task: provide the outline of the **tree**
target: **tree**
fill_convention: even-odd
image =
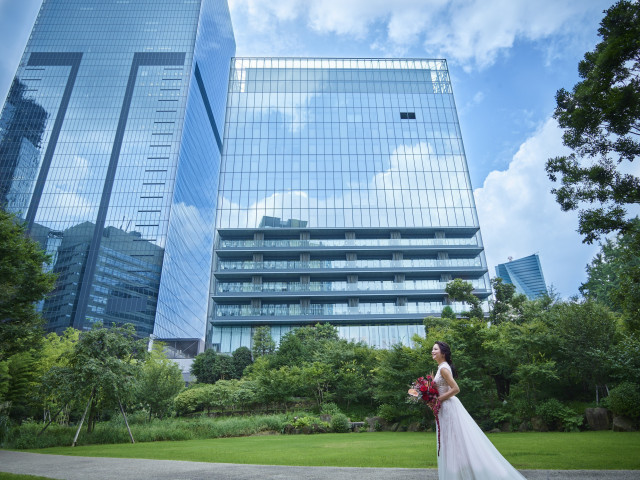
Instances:
[[[469,317],[484,318],[484,312],[482,311],[480,299],[472,293],[473,287],[471,283],[462,280],[462,279],[457,278],[447,284],[445,291],[452,301],[461,301],[470,305],[470,309],[468,313]]]
[[[274,352],[276,347],[275,343],[270,333],[270,327],[266,326],[263,326],[255,328],[252,340],[253,340],[252,352],[253,360],[265,355],[268,355]]]
[[[252,359],[251,352],[247,347],[240,347],[232,353],[232,358],[234,366],[234,378],[240,379],[243,375],[244,369],[252,363]]]
[[[56,275],[43,271],[43,265],[48,263],[50,259],[40,248],[38,243],[27,237],[23,226],[17,219],[0,208],[0,361],[20,352],[26,351],[39,345],[43,337],[42,326],[43,321],[34,305],[53,289]]]
[[[8,366],[9,385],[5,400],[10,402],[10,416],[16,420],[21,420],[34,415],[37,411],[36,406],[36,395],[38,384],[34,369],[35,362],[33,352],[21,352],[10,357],[7,362]]]
[[[563,143],[574,151],[570,155],[549,159],[546,165],[547,174],[552,181],[561,180],[561,187],[552,190],[563,211],[579,210],[579,233],[584,237],[583,242],[591,243],[604,234],[627,231],[631,225],[627,210],[628,206],[640,204],[640,178],[624,171],[640,154],[640,25],[640,3],[627,0],[620,0],[606,11],[598,32],[602,40],[592,52],[586,53],[578,68],[582,80],[574,86],[571,92],[561,88],[556,94],[557,105],[554,116],[564,130]]]
[[[609,239],[601,246],[601,250],[587,267],[588,280],[580,288],[581,293],[587,298],[608,306],[612,311],[621,313],[629,330],[633,332],[640,332],[640,220],[635,219],[627,232],[621,234],[614,240]]]
[[[136,384],[136,390],[138,401],[148,408],[149,412],[149,420],[155,415],[161,418],[169,412],[175,397],[185,388],[185,383],[179,365],[166,357],[163,350],[163,345],[159,342],[155,342],[150,354],[141,369],[139,378]]]
[[[139,371],[147,355],[146,340],[137,338],[134,326],[129,324],[119,327],[115,325],[108,329],[98,322],[90,331],[82,332],[71,356],[66,376],[69,380],[61,384],[70,383],[75,386],[75,391],[88,397],[88,402],[74,439],[74,446],[89,406],[91,410],[88,425],[89,431],[93,430],[95,419],[95,411],[98,403],[109,406],[119,406],[128,428],[124,407],[135,395],[135,382],[139,375]],[[133,437],[129,429],[130,437],[133,444]]]
[[[196,356],[190,370],[199,383],[207,383],[212,384],[222,379],[226,380],[235,378],[235,366],[232,357],[220,354],[211,349],[209,349],[204,352]]]
[[[492,324],[496,324],[516,319],[518,310],[527,298],[525,295],[515,293],[516,287],[510,283],[504,283],[502,278],[498,277],[491,280],[495,298],[492,302],[489,318]]]

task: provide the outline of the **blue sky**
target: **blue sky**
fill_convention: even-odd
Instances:
[[[229,0],[239,56],[405,57],[446,58],[448,62],[491,276],[495,275],[494,264],[539,252],[546,281],[565,297],[577,294],[579,285],[585,280],[585,267],[599,247],[583,245],[577,232],[577,214],[561,212],[549,190],[553,187],[543,171],[546,159],[566,152],[561,142],[561,132],[552,119],[555,92],[562,87],[570,89],[577,81],[577,64],[586,51],[593,49],[598,40],[597,29],[603,13],[614,2],[592,0],[351,0]],[[0,0],[0,98],[5,98],[40,5],[40,0]]]

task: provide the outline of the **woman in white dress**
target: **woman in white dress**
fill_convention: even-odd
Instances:
[[[434,345],[431,353],[432,357],[438,364],[438,369],[434,381],[438,388],[440,405],[439,416],[440,440],[440,453],[438,457],[438,472],[439,480],[494,480],[503,479],[526,480],[523,476],[501,455],[478,426],[455,395],[460,391],[455,379],[457,375],[451,359],[451,349],[446,343],[437,341]]]

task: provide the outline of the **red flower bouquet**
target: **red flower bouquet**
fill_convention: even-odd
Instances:
[[[431,375],[427,375],[426,378],[420,377],[414,382],[408,392],[412,397],[422,401],[427,404],[432,411],[436,420],[438,435],[438,455],[439,457],[440,445],[440,427],[438,414],[440,409],[439,394],[436,384],[435,384]]]

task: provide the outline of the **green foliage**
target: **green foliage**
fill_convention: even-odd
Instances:
[[[454,311],[450,306],[445,306],[442,311],[441,316],[441,318],[446,319],[453,319],[457,318],[457,316]]]
[[[281,338],[279,346],[271,361],[273,366],[277,368],[287,365],[289,366],[298,365],[305,362],[313,362],[324,348],[329,344],[339,340],[337,328],[329,324],[318,324],[314,326],[307,326],[294,329],[288,332]]]
[[[172,418],[158,419],[152,422],[137,421],[133,417],[130,423],[137,443],[195,440],[253,435],[262,432],[279,432],[286,423],[290,420],[290,416],[278,414],[278,415],[260,415],[241,417],[216,418],[200,417],[190,419],[180,418]],[[38,435],[43,426],[39,422],[24,422],[21,426],[11,429],[5,447],[22,449],[31,448],[48,448],[58,446],[68,447],[71,443],[75,432],[75,427],[52,424],[43,435]],[[78,442],[79,445],[91,445],[124,444],[131,443],[121,416],[115,416],[111,421],[99,423],[92,434],[81,432]],[[162,448],[162,444],[154,443],[153,448]]]
[[[10,417],[15,420],[20,420],[32,416],[36,413],[35,406],[35,402],[38,386],[35,373],[35,361],[32,352],[23,352],[10,357],[7,362],[8,366],[9,386],[7,394],[5,396],[5,400],[10,402]]]
[[[617,344],[609,353],[607,358],[603,358],[602,361],[606,361],[611,368],[610,373],[611,378],[617,383],[628,381],[635,383],[640,384],[640,335],[637,334],[633,335],[625,333],[621,335]]]
[[[330,424],[321,420],[317,417],[308,415],[294,417],[291,423],[291,427],[297,430],[301,430],[305,433],[325,433],[330,430]],[[289,429],[285,426],[284,433],[288,433]]]
[[[593,51],[586,53],[578,68],[581,79],[570,92],[562,88],[556,95],[557,106],[554,116],[564,130],[563,143],[575,152],[568,156],[554,158],[547,161],[546,170],[550,179],[556,182],[560,176],[562,186],[552,190],[563,211],[581,209],[579,231],[584,237],[584,242],[591,243],[602,235],[617,231],[626,231],[630,225],[627,215],[627,206],[640,203],[640,178],[625,172],[626,162],[633,162],[640,153],[640,76],[640,3],[628,0],[620,0],[606,11],[598,32],[602,40]]]
[[[550,399],[536,406],[536,415],[542,419],[550,430],[573,431],[578,431],[578,427],[582,425],[583,421],[583,416],[578,414],[570,408],[564,405],[556,399]]]
[[[608,406],[614,414],[628,417],[635,420],[640,420],[640,388],[638,384],[628,382],[624,382],[611,390],[608,397]]]
[[[548,322],[555,334],[553,341],[558,350],[556,353],[558,372],[564,379],[587,390],[592,390],[596,385],[606,383],[609,377],[610,366],[606,359],[614,344],[616,332],[616,317],[605,307],[594,302],[588,301],[580,303],[575,302],[561,303],[553,308],[548,316]]]
[[[260,357],[265,355],[269,355],[275,351],[276,347],[275,342],[270,333],[270,327],[266,326],[255,327],[252,339],[252,351],[253,359],[255,360]]]
[[[115,325],[108,329],[97,323],[91,330],[80,333],[78,340],[69,358],[68,366],[52,368],[48,374],[46,382],[50,387],[50,394],[60,399],[63,404],[73,400],[83,402],[92,399],[88,427],[91,432],[96,419],[98,408],[115,408],[120,405],[129,405],[134,399],[140,370],[147,355],[146,340],[137,338],[135,328],[130,324],[119,327]]]
[[[396,345],[389,350],[379,352],[379,365],[375,372],[375,376],[373,396],[380,407],[378,414],[389,421],[402,418],[422,418],[425,410],[415,403],[407,403],[407,391],[412,383],[429,369],[432,361],[423,345],[415,349],[399,345]]]
[[[608,239],[605,243],[601,245],[601,250],[587,267],[588,280],[580,286],[580,291],[585,297],[603,304],[613,311],[623,314],[628,330],[634,332],[640,332],[640,220],[636,219],[630,223],[628,231],[617,236],[615,240]]]
[[[27,237],[23,225],[15,217],[0,208],[0,362],[13,355],[40,346],[42,339],[42,317],[36,312],[35,304],[54,288],[55,274],[43,272],[43,265],[49,263],[50,259],[40,248],[38,243]]]
[[[492,286],[494,292],[495,298],[491,303],[491,311],[489,317],[490,322],[496,325],[506,321],[516,321],[520,313],[520,309],[527,298],[525,295],[515,293],[515,285],[503,282],[502,278],[498,277],[491,280]]]
[[[342,413],[339,408],[338,405],[332,402],[326,402],[328,403],[323,403],[320,410],[321,414],[328,415],[335,415],[339,413]]]
[[[348,418],[343,414],[339,413],[332,416],[331,421],[331,430],[335,433],[346,433],[350,431],[350,424]]]
[[[183,415],[203,410],[205,404],[206,388],[208,388],[208,384],[198,384],[183,391],[174,397],[174,404],[178,415]]]
[[[221,379],[229,379],[236,378],[236,366],[233,358],[227,355],[220,354],[211,349],[209,349],[204,352],[196,356],[191,367],[191,372],[196,378],[199,383],[208,383],[212,384]]]
[[[175,396],[183,390],[185,385],[180,367],[174,362],[168,359],[163,351],[163,347],[161,343],[154,343],[153,349],[151,353],[147,358],[142,367],[137,381],[135,385],[138,402],[148,409],[150,419],[154,415],[161,418],[169,413],[171,410]]]
[[[240,347],[232,353],[232,357],[234,366],[234,378],[241,378],[246,367],[252,364],[252,355],[250,350],[246,347]]]
[[[9,373],[9,362],[5,360],[6,361],[0,361],[0,403],[5,401],[8,392],[10,388],[11,377]],[[2,410],[0,407],[0,413]]]
[[[469,305],[470,309],[468,313],[462,315],[466,316],[479,318],[483,318],[484,314],[481,307],[481,300],[472,293],[473,287],[471,283],[458,278],[457,278],[447,284],[445,290],[451,300],[464,302]]]

